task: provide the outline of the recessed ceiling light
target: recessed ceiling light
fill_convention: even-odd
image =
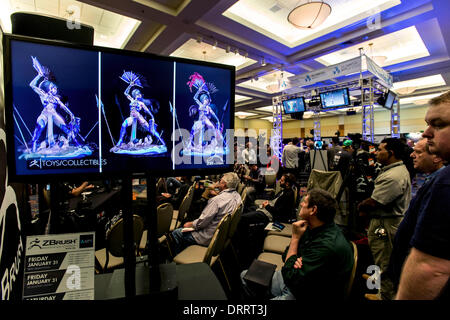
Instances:
[[[235,112],[235,116],[237,116],[237,117],[242,119],[243,118],[247,118],[245,117],[252,116],[256,115],[258,114],[248,112],[238,111],[240,112]]]
[[[424,95],[409,97],[400,99],[400,105],[405,104],[412,103],[420,105],[425,104],[427,104],[429,100],[440,95],[442,93],[437,93],[433,94]]]
[[[235,102],[246,101],[244,100],[249,100],[252,98],[240,95],[237,95],[236,93],[235,98]]]
[[[445,81],[441,74],[436,75],[428,76],[409,80],[398,82],[393,83],[393,90],[398,93],[403,95],[412,93],[418,89],[422,89],[446,85]]]
[[[384,58],[376,58],[381,62],[386,66],[429,56],[430,54],[415,26],[412,26],[407,28],[391,33],[382,36],[353,46],[349,48],[344,49],[327,54],[316,59],[315,60],[326,66],[337,64],[359,56],[360,55],[359,48],[365,48],[367,56],[382,57]],[[369,43],[373,43],[373,46],[369,47]]]
[[[272,112],[273,110],[273,106],[267,106],[263,107],[255,108],[255,110],[261,111]]]

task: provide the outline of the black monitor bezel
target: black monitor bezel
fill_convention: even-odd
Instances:
[[[394,91],[390,90],[388,90],[388,91],[385,95],[384,99],[384,103],[383,103],[382,107],[388,110],[392,110],[393,106],[394,106],[396,99],[397,101],[398,96]],[[394,98],[390,107],[389,108],[386,104],[388,100],[389,95],[393,94]]]
[[[290,114],[294,113],[305,112],[306,110],[306,106],[304,97],[297,97],[295,98],[294,98],[283,100],[283,110],[285,114]],[[304,107],[304,110],[302,111],[296,111],[290,112],[286,112],[286,109],[285,102],[294,100],[298,100],[301,99]]]
[[[351,105],[350,100],[349,88],[345,87],[346,88],[341,88],[327,91],[321,92],[319,94],[320,99],[321,103],[321,109],[324,110],[330,110],[347,107]],[[324,94],[332,92],[340,91],[343,90],[346,92],[348,99],[348,104],[338,105],[330,107],[324,107],[323,101],[325,100],[322,98],[322,94]]]
[[[227,69],[232,73],[230,80],[230,129],[234,130],[235,122],[233,110],[235,103],[235,85],[236,69],[234,66],[188,59],[184,58],[163,56],[151,53],[112,48],[74,43],[63,41],[23,36],[3,33],[3,55],[4,77],[5,103],[5,128],[7,145],[11,148],[15,145],[14,140],[14,125],[12,107],[13,103],[11,94],[12,90],[11,49],[11,41],[15,40],[39,44],[50,45],[108,53],[115,53],[126,54],[132,56],[156,59],[180,63],[185,63]],[[78,181],[120,178],[132,175],[138,177],[152,176],[157,177],[189,175],[202,175],[221,174],[226,172],[233,171],[234,163],[219,167],[207,168],[184,168],[172,169],[148,168],[147,170],[138,172],[129,168],[123,168],[123,171],[117,172],[71,173],[70,172],[50,175],[49,174],[21,175],[16,175],[15,157],[15,153],[10,150],[7,154],[8,178],[11,182],[28,183],[48,183],[64,181]],[[235,150],[229,144],[230,154]],[[233,154],[227,156],[227,158],[233,158]]]

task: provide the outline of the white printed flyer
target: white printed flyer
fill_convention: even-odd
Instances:
[[[23,300],[94,300],[95,250],[95,232],[88,233],[77,233],[48,235],[28,236],[26,243],[25,266],[24,276],[23,295]]]

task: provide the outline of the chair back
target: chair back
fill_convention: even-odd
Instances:
[[[245,187],[242,192],[241,197],[241,199],[243,207],[245,207],[245,203],[247,198],[247,189],[248,191],[247,187]]]
[[[355,277],[358,259],[358,250],[356,245],[353,241],[349,242],[351,243],[353,250],[354,263],[352,269],[345,293],[347,299],[350,295]]]
[[[272,173],[270,174],[265,174],[265,183],[267,188],[270,188],[275,186],[276,184],[276,174],[272,174]]]
[[[176,227],[178,227],[185,218],[190,207],[193,199],[196,181],[190,187],[188,191],[182,201],[179,207],[177,221]]]
[[[242,189],[241,197],[242,203],[246,204],[245,203],[245,200],[247,200],[247,190],[248,190],[246,186],[243,191]]]
[[[124,247],[123,222],[123,218],[120,218],[111,228],[106,237],[107,247],[107,252],[109,251],[113,256],[120,257],[124,257]],[[144,222],[142,218],[137,215],[133,215],[133,238],[135,249],[141,240],[144,228]]]
[[[275,186],[275,194],[278,194],[281,190],[280,180],[277,180]]]
[[[208,247],[203,261],[209,265],[210,265],[212,257],[220,254],[225,244],[228,235],[228,231],[231,219],[231,214],[226,214],[221,220],[218,225],[216,229],[212,239]]]
[[[157,209],[157,237],[160,237],[166,233],[170,231],[171,221],[172,223],[173,212],[173,208],[172,204],[168,203],[164,203],[160,205],[159,205]]]
[[[232,238],[237,229],[238,224],[241,218],[243,210],[243,203],[241,203],[233,212],[231,215],[231,220],[228,233],[228,237],[226,238],[230,239]]]
[[[236,191],[237,191],[241,196],[244,189],[245,185],[245,184],[241,182],[240,184],[239,182],[239,184]]]
[[[292,189],[294,193],[294,207],[295,207],[297,203],[298,191],[297,187],[294,185],[293,184]]]
[[[156,193],[159,194],[165,192],[167,192],[166,179],[161,177],[162,178],[159,178],[156,184]]]

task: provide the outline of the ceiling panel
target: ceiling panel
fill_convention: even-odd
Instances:
[[[224,50],[220,48],[213,49],[213,46],[207,43],[203,42],[199,43],[196,39],[190,39],[172,53],[170,56],[179,57],[204,61],[224,64],[231,65],[235,66],[237,70],[248,66],[253,64],[258,61],[248,58],[244,57],[245,52],[240,51],[240,55],[237,55],[231,51],[228,53]]]
[[[295,0],[240,0],[223,13],[223,15],[251,29],[261,33],[284,44],[289,47],[294,47],[312,40],[333,31],[378,13],[401,3],[401,0],[324,0],[330,5],[332,10],[330,15],[323,24],[314,29],[306,30],[301,30],[293,26],[287,21],[287,17],[290,11],[298,5],[308,2],[305,0],[301,1]]]
[[[284,71],[278,71],[272,72],[264,75],[260,77],[243,82],[238,85],[240,87],[246,88],[263,92],[270,93],[280,92],[283,89],[279,86],[290,77],[294,75],[294,74]]]
[[[240,95],[235,95],[235,101],[236,103],[239,102],[250,100],[252,99],[249,97],[244,96]]]
[[[10,15],[15,12],[22,11],[38,13],[66,19],[70,18],[75,20],[79,19],[80,23],[92,26],[95,30],[94,39],[94,45],[118,48],[123,48],[130,37],[139,25],[140,21],[106,10],[77,1],[65,0],[0,0],[0,24],[5,32],[11,32],[11,28]]]
[[[153,2],[155,2],[167,7],[168,7],[174,10],[178,8],[182,3],[183,5],[184,0],[153,0]]]
[[[370,57],[386,57],[386,59],[381,59],[377,62],[382,67],[429,56],[430,54],[415,26],[413,26],[373,39],[369,40],[347,48],[328,54],[316,59],[319,62],[326,66],[333,65],[359,56],[359,48],[364,48],[365,53]]]
[[[442,86],[447,85],[441,74],[431,75],[433,76],[422,77],[405,81],[397,82],[394,83],[393,86],[394,91],[401,94],[410,94],[417,90],[429,88]]]
[[[104,10],[95,7],[90,5],[84,4],[82,6],[81,14],[83,21],[90,25],[100,25],[101,19],[102,21],[103,12]]]

